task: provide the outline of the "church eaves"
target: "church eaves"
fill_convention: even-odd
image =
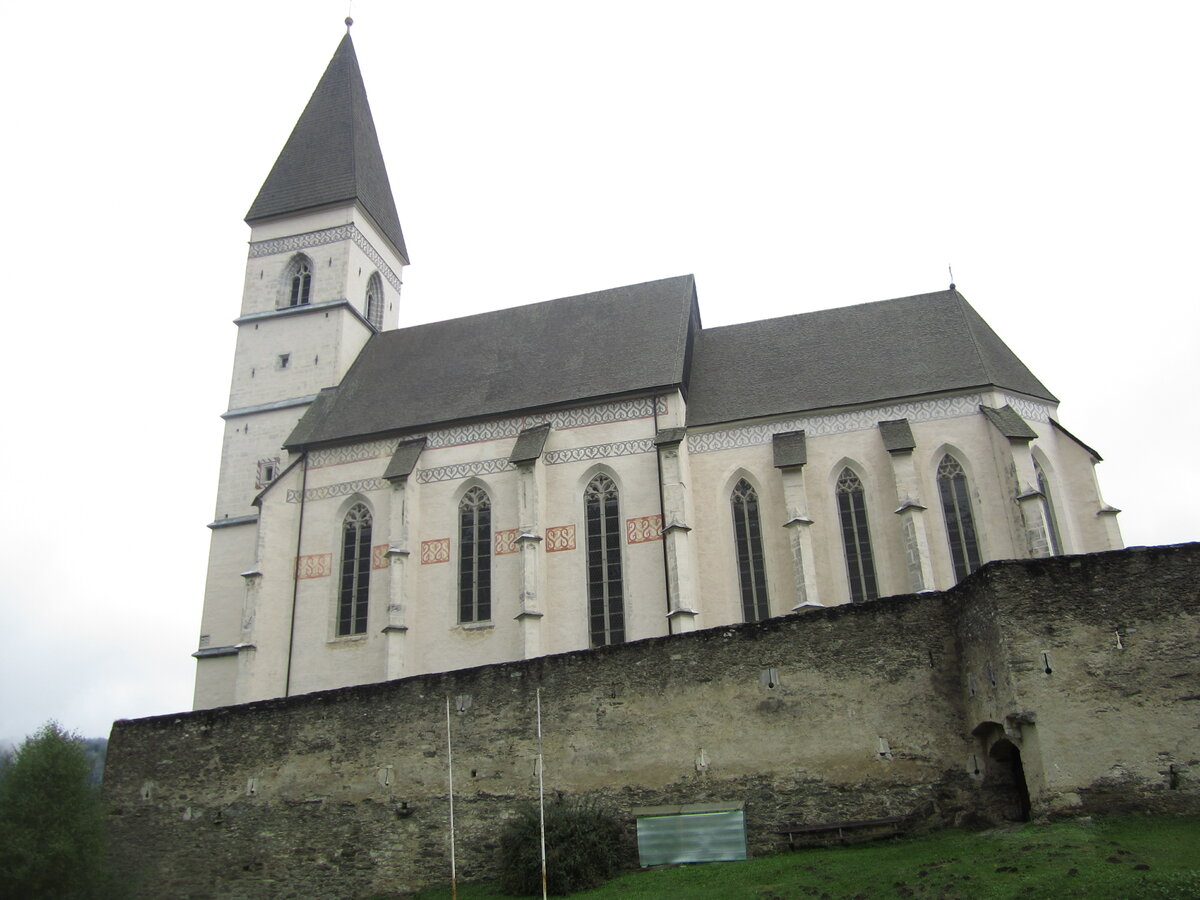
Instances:
[[[357,200],[402,257],[408,262],[405,244],[358,62],[349,32],[345,35],[245,218],[248,223]]]

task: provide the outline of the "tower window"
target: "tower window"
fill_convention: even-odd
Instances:
[[[847,466],[840,474],[835,488],[847,568],[851,600],[855,602],[878,598],[877,581],[873,561],[865,502],[865,492],[859,476]]]
[[[745,479],[740,479],[734,488],[731,497],[737,563],[744,618],[748,623],[769,617],[769,605],[765,575],[764,559],[757,492]]]
[[[342,560],[340,576],[337,635],[342,636],[366,633],[371,563],[371,544],[372,516],[370,510],[361,502],[351,508],[343,521],[342,536]]]
[[[257,467],[256,488],[261,489],[269,485],[278,475],[280,468],[280,459],[276,456],[275,458],[261,459],[258,462]]]
[[[377,331],[382,330],[383,320],[383,292],[382,279],[378,273],[373,273],[368,281],[366,296],[366,317],[368,321]]]
[[[302,255],[297,255],[289,265],[285,279],[285,305],[291,307],[307,305],[311,300],[312,268],[311,260]]]
[[[279,369],[288,369],[290,362],[290,354],[286,353],[279,355],[277,359]]]
[[[490,499],[482,488],[474,487],[466,492],[459,504],[459,621],[465,623],[486,621],[491,619],[490,592],[491,535],[490,514]]]
[[[982,565],[966,476],[959,460],[947,453],[939,464],[937,475],[940,496],[956,580],[961,580]]]
[[[587,550],[587,572],[591,645],[597,647],[625,641],[623,606],[623,584],[620,539],[621,531],[618,491],[612,479],[600,473],[585,488],[585,507]]]

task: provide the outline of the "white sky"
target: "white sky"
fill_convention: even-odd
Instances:
[[[1196,539],[1198,418],[1187,404],[1197,372],[1200,155],[1196,113],[1198,4],[763,2],[398,2],[355,0],[353,33],[413,263],[406,273],[402,325],[693,272],[707,326],[945,289],[949,262],[962,293],[1062,402],[1061,422],[1105,457],[1098,475],[1131,546]],[[3,91],[6,302],[4,504],[0,538],[0,738],[21,738],[50,717],[89,736],[106,735],[112,720],[189,709],[209,532],[248,234],[241,220],[341,37],[346,0],[209,0],[204,4],[59,2],[31,5],[0,0],[0,75]]]

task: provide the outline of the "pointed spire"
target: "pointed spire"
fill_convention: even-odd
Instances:
[[[245,218],[248,223],[357,199],[407,263],[405,244],[349,28]]]

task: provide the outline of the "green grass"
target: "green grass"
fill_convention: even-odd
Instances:
[[[880,898],[1109,898],[1123,900],[1200,900],[1200,819],[1132,816],[1102,820],[1095,824],[1065,823],[1046,825],[1029,824],[1010,830],[974,834],[956,831],[843,847],[798,850],[742,862],[679,866],[628,872],[598,889],[571,895],[589,900],[661,898],[774,900]],[[492,882],[459,885],[460,900],[503,897]],[[414,900],[444,900],[451,895],[447,886],[416,893]]]

